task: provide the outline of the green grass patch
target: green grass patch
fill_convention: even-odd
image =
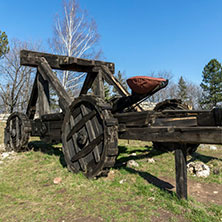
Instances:
[[[130,144],[126,141],[121,141],[119,148],[120,153],[117,159],[116,165],[112,172],[108,177],[95,180],[88,180],[81,174],[73,174],[68,172],[60,146],[52,146],[38,141],[33,143],[34,145],[32,150],[27,152],[17,154],[16,157],[10,160],[4,160],[4,164],[0,166],[0,221],[73,221],[77,220],[82,221],[185,221],[221,221],[222,215],[222,206],[210,203],[206,204],[195,201],[194,197],[189,197],[189,201],[180,200],[176,197],[175,192],[166,191],[163,187],[170,189],[171,185],[166,181],[162,181],[160,177],[174,178],[175,173],[174,166],[174,157],[172,153],[162,153],[151,149],[151,144],[147,143],[142,145]],[[210,182],[219,184],[221,179],[221,174],[216,177],[212,175],[206,179],[198,179],[189,175],[190,179],[206,183]],[[126,164],[129,159],[133,159],[139,163],[139,167],[127,167]],[[206,150],[200,150],[196,159],[212,155]],[[58,184],[53,183],[54,177],[62,177],[62,182]],[[152,164],[147,162],[147,158],[154,158],[156,162]],[[217,151],[217,158],[220,158],[222,151]],[[214,157],[210,160],[208,157],[207,161],[215,161]],[[162,189],[159,183],[162,183]]]

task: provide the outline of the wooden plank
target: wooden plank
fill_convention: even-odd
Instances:
[[[71,99],[67,92],[66,92],[64,88],[57,77],[52,70],[47,61],[44,57],[43,57],[39,59],[40,61],[40,65],[39,63],[38,69],[39,73],[40,73],[46,81],[47,79],[57,94],[60,100],[60,102],[62,105],[63,110],[64,112],[69,108],[69,104],[70,106],[72,100]]]
[[[197,121],[196,116],[180,117],[168,117],[165,113],[165,117],[160,113],[153,111],[148,111],[144,112],[134,112],[120,113],[114,114],[114,116],[118,121],[119,124],[124,124],[127,126],[136,126],[134,127],[141,126],[149,126],[147,125],[156,126],[197,126]],[[158,117],[161,116],[161,118]]]
[[[95,133],[96,133],[94,128],[97,128],[95,127],[93,128],[92,124],[92,120],[90,120],[85,123],[87,133],[88,133],[89,140],[90,144],[96,137]],[[93,151],[93,154],[96,162],[98,163],[100,160],[99,150],[97,145],[96,145]],[[80,108],[83,115],[84,116],[88,114],[86,107],[83,105],[81,105]]]
[[[82,117],[82,119],[77,123],[76,123],[70,131],[68,135],[67,136],[66,141],[70,140],[71,139],[73,134],[74,134],[82,128],[85,124],[85,122],[89,121],[91,119],[97,114],[95,110],[93,110],[93,111]]]
[[[20,64],[23,65],[27,66],[38,67],[40,60],[41,57],[44,57],[52,68],[53,69],[66,70],[84,72],[92,72],[92,71],[95,66],[99,66],[103,65],[107,66],[111,73],[115,73],[115,67],[114,63],[107,62],[96,60],[91,60],[72,57],[65,56],[46,53],[37,52],[25,50],[21,50],[20,53]]]
[[[103,99],[105,98],[104,83],[103,77],[100,69],[92,85],[92,89],[94,94],[95,95]]]
[[[91,87],[94,81],[97,76],[98,72],[90,72],[89,74],[88,72],[84,82],[81,90],[80,95],[85,94],[87,94],[88,91]]]
[[[36,110],[36,104],[38,96],[38,89],[37,82],[38,76],[37,73],[33,84],[33,85],[30,97],[27,108],[26,112],[26,116],[27,115],[29,119],[34,119],[35,114]]]
[[[77,140],[77,135],[72,135],[72,147],[69,148],[74,150],[76,155],[82,150],[78,147],[78,146],[76,142]],[[84,172],[87,170],[87,166],[85,161],[84,158],[79,158],[78,163]],[[77,121],[76,119],[74,120],[73,116],[70,116],[70,123],[69,121],[70,130],[68,131],[72,130],[72,129],[77,123],[78,119]],[[67,133],[66,134],[67,136]]]
[[[181,198],[187,199],[187,161],[186,159],[187,153],[182,144],[181,147],[181,149],[177,149],[175,152],[175,160],[176,178],[176,192],[178,197]]]
[[[102,142],[104,135],[103,133],[97,137],[90,142],[89,144],[82,148],[80,152],[79,152],[71,158],[71,161],[74,162],[80,159],[85,157],[88,154],[93,151],[94,148],[101,142]]]
[[[119,125],[119,138],[122,139],[130,139],[146,141],[164,142],[168,142],[191,143],[196,143],[217,144],[222,144],[222,127],[170,127],[172,126],[166,127],[127,127],[123,125]]]
[[[37,82],[38,88],[38,95],[39,111],[39,116],[41,116],[45,114],[49,114],[50,112],[50,101],[49,86],[49,82],[43,78],[41,74],[39,72],[38,74]]]
[[[174,127],[179,126],[197,126],[197,118],[195,117],[181,117],[179,118],[156,118],[154,124],[153,122],[152,126],[176,126]]]
[[[112,74],[112,73],[107,66],[101,65],[101,69],[103,77],[108,84],[109,82],[109,84],[114,86],[119,93],[120,95],[125,96],[129,96],[130,94],[121,84]]]

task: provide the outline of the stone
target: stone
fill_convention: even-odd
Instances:
[[[198,177],[208,177],[210,174],[210,170],[209,166],[208,166],[202,162],[191,162],[187,164],[188,172],[197,176]]]
[[[134,160],[129,160],[127,163],[127,167],[139,167],[139,164]]]
[[[218,168],[214,168],[213,170],[213,174],[218,175],[220,174],[220,169]]]
[[[132,153],[131,156],[136,156],[137,154],[136,153]]]
[[[58,184],[61,183],[62,179],[61,177],[58,177],[54,178],[53,182],[54,184]]]
[[[124,184],[122,183],[126,182],[126,179],[123,179],[119,181],[120,184]]]
[[[9,152],[5,152],[1,154],[3,160],[4,159],[6,158],[9,157],[10,153]]]
[[[210,150],[217,150],[217,147],[212,145],[210,146]]]
[[[148,158],[147,161],[149,163],[155,163],[156,161],[152,158]]]

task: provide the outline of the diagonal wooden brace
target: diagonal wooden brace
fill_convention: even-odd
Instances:
[[[42,75],[44,79],[48,80],[55,91],[60,100],[61,106],[61,107],[65,113],[66,109],[67,110],[72,101],[70,97],[66,91],[53,71],[47,61],[44,57],[40,58],[40,62],[38,66],[38,70],[41,75]]]

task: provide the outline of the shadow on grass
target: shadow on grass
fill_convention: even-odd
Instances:
[[[119,146],[119,154],[123,153],[127,153],[130,154],[136,152],[137,152],[137,155],[136,156],[132,156],[122,157],[117,160],[114,168],[118,169],[122,169],[121,168],[127,171],[132,174],[136,174],[140,176],[144,179],[149,183],[167,192],[172,193],[174,192],[169,191],[175,187],[171,184],[163,180],[162,180],[147,172],[140,171],[129,167],[126,165],[129,160],[136,160],[148,158],[152,158],[152,157],[160,155],[164,153],[163,151],[156,150],[152,148],[152,146],[147,147],[146,146],[147,150],[141,149],[142,150],[139,149],[131,151],[127,151],[127,147],[123,146]]]
[[[67,165],[65,161],[63,153],[61,149],[62,148],[55,145],[49,144],[48,144],[42,141],[31,141],[30,143],[29,141],[28,147],[36,152],[38,152],[39,151],[48,155],[52,155],[59,156],[59,159],[61,164],[64,168],[68,166]]]
[[[147,172],[139,171],[132,168],[126,167],[124,167],[125,170],[132,174],[137,174],[143,178],[149,183],[155,186],[168,192],[172,193],[172,191],[169,191],[175,187],[171,184],[163,180],[162,180]]]
[[[198,160],[205,163],[205,164],[212,160],[217,160],[222,161],[222,159],[215,157],[202,154],[201,154],[197,152],[193,153],[191,156],[193,157],[188,161],[190,162],[194,162],[192,161]]]
[[[124,164],[130,160],[137,160],[151,158],[155,156],[161,155],[161,154],[165,153],[165,152],[158,150],[153,149],[152,146],[146,146],[147,149],[140,149],[132,150],[128,150],[127,147],[123,146],[118,146],[119,150],[119,155],[123,154],[124,153],[130,154],[134,153],[138,153],[137,154],[136,156],[131,155],[131,156],[124,157],[120,157],[116,162],[115,167],[118,168],[124,166]]]

